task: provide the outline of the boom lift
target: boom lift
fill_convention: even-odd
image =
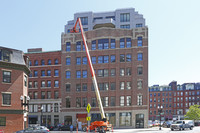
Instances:
[[[90,54],[88,48],[85,35],[84,32],[80,18],[77,18],[77,20],[74,27],[73,28],[70,32],[73,33],[78,33],[79,31],[80,30],[75,28],[77,28],[77,24],[79,23],[79,29],[80,27],[82,37],[86,52],[88,61],[89,63],[91,73],[92,77],[92,79],[95,90],[96,95],[99,108],[102,120],[103,121],[98,121],[92,122],[90,126],[89,127],[90,131],[93,130],[97,129],[99,132],[100,133],[106,133],[107,129],[110,128],[111,128],[111,123],[110,125],[105,116],[105,115],[101,100],[99,91],[97,82],[95,74],[91,60]]]

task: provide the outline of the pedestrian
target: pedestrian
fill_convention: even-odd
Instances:
[[[73,125],[71,125],[70,128],[70,133],[73,133]]]

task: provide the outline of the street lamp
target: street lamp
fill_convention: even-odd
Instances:
[[[158,111],[160,115],[160,126],[159,130],[161,130],[161,115],[163,107],[162,105],[160,106],[158,106]]]
[[[27,114],[25,114],[29,111],[27,109],[26,111],[26,106],[30,105],[29,104],[30,98],[29,96],[22,96],[22,94],[20,98],[21,102],[21,106],[24,106],[25,109],[23,110],[24,116],[24,127],[26,128]]]
[[[43,122],[42,118],[43,112],[43,106],[41,106],[41,125],[42,127],[42,122]]]

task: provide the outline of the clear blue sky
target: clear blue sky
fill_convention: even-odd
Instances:
[[[97,12],[110,11],[120,8],[127,8],[132,7],[141,14],[142,14],[146,20],[146,24],[149,28],[149,86],[155,84],[166,85],[173,80],[176,80],[180,84],[187,82],[200,82],[200,30],[200,0],[0,0],[0,46],[18,49],[26,52],[28,48],[35,48],[42,47],[44,51],[60,50],[61,46],[61,34],[64,30],[64,26],[68,20],[72,20],[74,13],[78,12],[89,11]]]

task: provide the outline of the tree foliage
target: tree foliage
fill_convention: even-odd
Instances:
[[[193,121],[198,120],[200,120],[200,105],[192,105],[191,107],[190,105],[189,111],[186,113],[185,118],[187,120],[195,120]]]

